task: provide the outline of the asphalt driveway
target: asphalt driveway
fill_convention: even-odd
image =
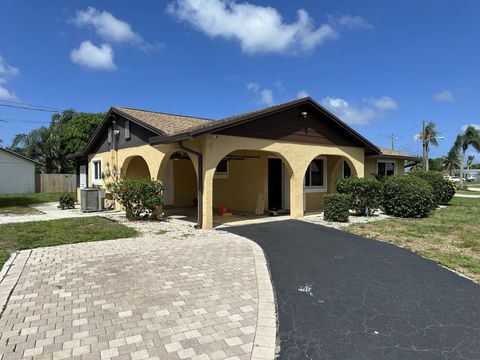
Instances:
[[[388,244],[325,227],[300,221],[290,220],[229,228],[228,231],[250,238],[262,247],[269,263],[278,309],[280,346],[280,359],[367,359],[371,360],[380,359],[480,359],[480,286],[410,252]]]

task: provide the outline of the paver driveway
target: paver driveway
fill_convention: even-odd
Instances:
[[[279,222],[228,228],[232,232],[254,240],[263,248],[268,261],[276,296],[279,317],[280,359],[369,359],[416,359],[480,359],[480,286],[410,252],[388,244],[306,222],[290,220]]]
[[[171,239],[164,236],[116,240],[37,249],[30,252],[22,252],[12,268],[13,272],[21,271],[22,262],[26,264],[0,319],[0,351],[4,360],[21,358],[48,359],[74,358],[79,359],[142,359],[146,358],[169,359],[250,359],[257,325],[258,288],[256,269],[260,249],[254,243],[231,234],[213,232],[202,238]],[[275,319],[270,319],[270,333],[275,334]],[[265,262],[265,274],[268,278]]]

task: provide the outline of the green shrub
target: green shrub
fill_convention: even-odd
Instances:
[[[440,203],[444,205],[449,203],[453,198],[456,192],[456,187],[455,183],[449,180],[445,179],[444,178],[442,189],[442,195]]]
[[[427,217],[433,206],[433,193],[432,188],[427,181],[419,177],[410,175],[402,175],[391,177],[385,181],[383,189],[383,204],[386,213],[393,216],[410,218],[413,217]]]
[[[346,194],[335,193],[326,195],[324,199],[324,219],[327,221],[348,222],[349,210],[352,206],[353,199],[350,195]]]
[[[133,220],[144,218],[153,218],[157,217],[157,209],[162,203],[162,192],[163,188],[160,182],[152,179],[138,179],[134,180],[121,180],[112,182],[107,184],[107,188],[112,194],[113,198],[125,207],[126,215],[127,218]]]
[[[71,194],[65,193],[67,194],[62,194],[59,198],[59,203],[58,208],[60,208],[62,210],[69,209],[73,209],[75,206],[75,199]]]
[[[336,189],[338,193],[350,195],[353,199],[352,208],[358,215],[369,215],[381,204],[382,188],[382,183],[375,179],[371,179],[351,177],[339,180],[336,184]]]
[[[433,208],[435,208],[440,204],[445,204],[449,202],[452,198],[455,192],[454,185],[452,188],[450,181],[445,179],[440,173],[435,171],[430,171],[416,170],[411,172],[411,175],[421,178],[425,180],[429,183],[432,188],[433,196]]]

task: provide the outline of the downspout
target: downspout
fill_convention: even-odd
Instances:
[[[178,145],[181,149],[193,154],[197,156],[198,170],[198,178],[197,182],[198,186],[197,217],[198,215],[197,222],[194,228],[202,228],[203,222],[203,157],[202,153],[192,149],[188,148],[183,145],[182,141],[178,141]]]

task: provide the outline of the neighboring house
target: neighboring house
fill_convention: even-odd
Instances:
[[[0,148],[0,194],[35,193],[35,164],[43,165],[24,156],[4,148]]]
[[[385,176],[403,173],[405,161],[419,160],[409,155],[380,149],[309,97],[286,103],[216,121],[206,119],[119,107],[111,108],[82,153],[76,155],[79,187],[103,185],[102,174],[109,174],[114,165],[121,170],[125,178],[153,178],[162,181],[165,187],[164,198],[165,205],[175,207],[198,207],[199,225],[204,228],[211,228],[213,224],[213,210],[223,203],[232,211],[252,213],[273,208],[288,210],[292,217],[299,218],[307,212],[320,211],[323,207],[324,195],[335,191],[335,181],[346,176],[371,177],[378,173]]]
[[[480,181],[480,169],[465,169],[464,168],[463,173],[464,178],[469,178],[471,177],[476,182]],[[452,171],[454,177],[455,176],[460,176],[460,170],[457,169]]]

